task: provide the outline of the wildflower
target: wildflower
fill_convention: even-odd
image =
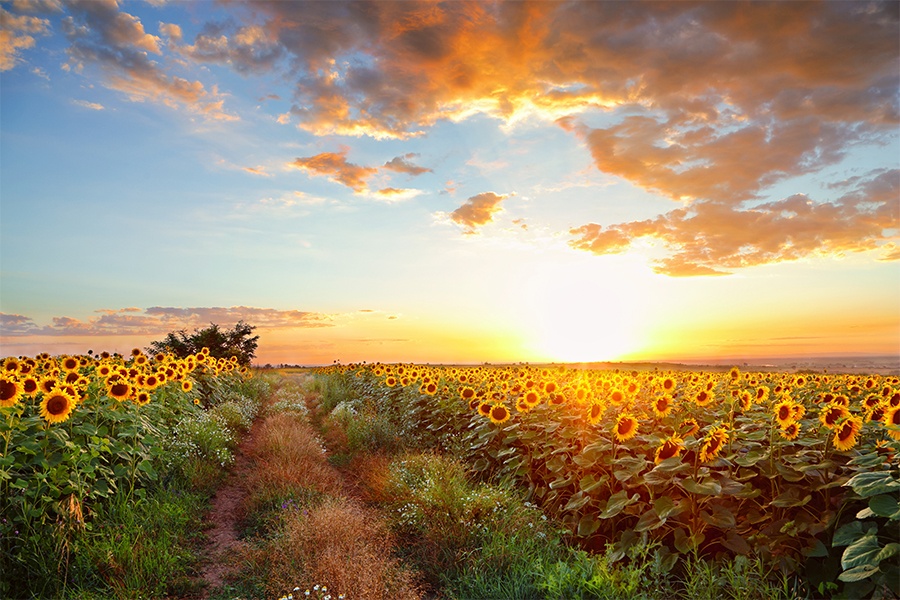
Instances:
[[[483,401],[479,403],[477,408],[479,413],[480,414],[485,417],[490,417],[492,406],[489,402]]]
[[[616,440],[621,442],[630,439],[636,435],[638,430],[638,421],[632,415],[625,413],[618,417],[614,430]]]
[[[193,385],[192,381],[188,380],[183,380],[181,384],[182,391],[186,392],[190,392],[192,389]]]
[[[742,412],[748,412],[752,407],[754,395],[750,391],[744,390],[739,394],[739,400]]]
[[[664,391],[669,392],[673,390],[675,386],[675,382],[673,378],[667,376],[662,383],[662,387]]]
[[[67,356],[62,358],[61,362],[61,366],[64,371],[71,372],[77,370],[80,366],[80,362],[77,357],[71,357]]]
[[[40,405],[40,416],[50,423],[60,423],[65,421],[69,418],[70,414],[76,403],[73,397],[66,391],[60,389],[46,395],[43,399]]]
[[[28,376],[21,380],[22,387],[22,391],[23,395],[31,396],[33,397],[38,391],[39,382],[36,378],[32,376]]]
[[[460,389],[460,395],[462,399],[466,401],[470,401],[474,398],[476,394],[474,389],[467,386]]]
[[[680,456],[684,448],[682,439],[676,435],[672,435],[672,436],[662,442],[662,443],[657,449],[655,455],[655,463],[658,464],[666,459]]]
[[[610,393],[609,398],[610,402],[617,405],[621,404],[625,399],[625,394],[621,390],[615,389]]]
[[[529,408],[533,408],[540,403],[540,396],[537,391],[532,389],[526,392],[522,397],[524,401],[528,406]]]
[[[133,392],[132,386],[123,382],[117,381],[107,385],[107,394],[111,397],[119,401],[124,400],[132,396]]]
[[[861,419],[858,417],[847,417],[837,426],[835,435],[833,439],[835,448],[842,451],[848,450],[854,447],[857,443],[857,438],[861,425]]]

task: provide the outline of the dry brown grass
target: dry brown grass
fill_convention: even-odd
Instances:
[[[259,509],[262,504],[271,499],[288,497],[310,491],[326,496],[340,496],[344,488],[340,475],[326,462],[322,449],[311,426],[296,416],[281,413],[267,417],[260,429],[253,451],[254,468],[248,475],[246,483],[248,494],[244,509],[245,513],[251,513]]]
[[[316,584],[328,586],[333,598],[344,593],[348,598],[383,599],[412,599],[421,597],[410,572],[401,568],[400,563],[390,555],[394,542],[386,525],[376,514],[363,508],[355,501],[344,499],[332,499],[309,511],[308,515],[296,514],[287,519],[283,537],[271,540],[265,557],[268,565],[267,584],[270,594],[275,596],[296,586],[306,590]]]
[[[271,509],[272,500],[282,498],[309,498],[310,489],[318,495],[315,502],[308,501],[297,510],[281,511],[278,531],[256,544],[245,546],[239,559],[245,564],[245,574],[264,582],[269,595],[275,598],[296,588],[307,589],[317,584],[327,586],[333,598],[342,593],[348,598],[377,600],[383,598],[411,599],[421,597],[413,575],[393,557],[394,539],[385,521],[374,511],[364,508],[359,500],[345,498],[349,486],[334,467],[329,464],[312,427],[300,417],[284,414],[268,416],[259,429],[252,451],[255,466],[245,479],[247,494],[243,513],[247,515]],[[372,460],[371,469],[383,477],[384,466]]]

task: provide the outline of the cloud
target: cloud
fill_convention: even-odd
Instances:
[[[211,120],[236,120],[235,116],[223,111],[224,99],[215,88],[207,90],[202,83],[167,74],[150,56],[162,54],[161,39],[145,31],[142,23],[137,17],[119,10],[115,3],[86,0],[70,0],[67,4],[70,14],[62,20],[63,29],[70,44],[66,51],[69,57],[66,68],[80,73],[89,65],[98,66],[103,72],[106,86],[123,93],[134,102],[159,102],[171,108],[183,108]],[[171,38],[174,31],[170,26],[162,29]]]
[[[598,254],[622,253],[638,238],[657,239],[671,252],[670,256],[658,260],[654,271],[673,276],[710,275],[725,274],[739,268],[776,262],[789,261],[817,255],[835,255],[874,250],[884,246],[888,251],[885,260],[895,255],[891,241],[897,239],[900,228],[900,169],[876,171],[851,183],[847,192],[834,202],[817,202],[800,193],[781,200],[745,207],[710,201],[693,203],[688,208],[679,208],[654,219],[617,224],[605,228],[593,223],[572,229],[572,247]]]
[[[243,170],[247,172],[255,175],[267,177],[272,176],[266,171],[265,167],[258,166],[256,167],[243,167]]]
[[[49,20],[31,16],[12,14],[0,5],[0,72],[10,70],[15,67],[19,59],[18,55],[20,51],[33,48],[36,42],[34,35],[45,35],[49,33]]]
[[[448,215],[455,222],[463,226],[466,234],[472,234],[481,226],[493,221],[493,216],[503,210],[499,203],[510,196],[506,195],[499,195],[493,192],[485,192],[471,197],[462,205]]]
[[[304,170],[314,175],[320,175],[327,176],[330,180],[346,186],[358,193],[364,192],[367,188],[367,179],[377,173],[379,169],[372,167],[363,167],[346,161],[347,150],[345,149],[337,153],[322,153],[309,157],[295,159],[289,166]]]
[[[427,172],[432,172],[432,169],[417,166],[409,161],[408,159],[418,156],[416,153],[408,153],[407,155],[396,157],[384,164],[382,168],[388,170],[404,173],[414,176],[420,175]]]
[[[106,109],[103,105],[98,103],[81,100],[72,100],[72,103],[78,106],[92,110],[100,111]]]
[[[100,316],[83,320],[67,317],[53,317],[49,325],[39,326],[28,316],[0,313],[0,335],[11,337],[34,336],[153,336],[164,335],[171,331],[203,328],[214,322],[224,327],[230,326],[241,320],[261,328],[310,328],[334,326],[331,315],[306,311],[237,306],[228,308],[220,307],[151,307],[146,309],[126,308],[116,310],[102,309],[97,311]]]

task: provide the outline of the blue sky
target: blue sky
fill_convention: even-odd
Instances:
[[[898,67],[900,43],[895,3],[680,3],[186,2],[17,0],[0,2],[0,343],[3,355],[131,349],[178,329],[246,321],[259,327],[262,362],[601,360],[619,358],[661,359],[839,354],[896,354],[900,348]]]

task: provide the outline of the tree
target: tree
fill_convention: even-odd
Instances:
[[[228,359],[236,355],[239,364],[249,366],[254,356],[258,345],[259,335],[250,337],[255,327],[240,321],[231,329],[222,330],[216,323],[211,323],[209,327],[201,330],[195,329],[193,334],[189,334],[184,330],[169,333],[164,340],[151,342],[147,349],[150,354],[165,353],[171,353],[180,358],[184,358],[191,354],[195,354],[205,347],[209,349],[209,356]]]

